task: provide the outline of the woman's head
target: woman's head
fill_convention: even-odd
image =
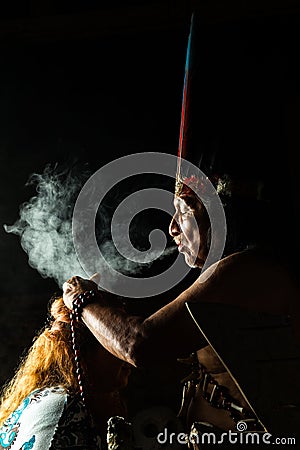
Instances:
[[[48,323],[34,339],[33,343],[27,353],[22,359],[20,365],[11,381],[2,389],[2,398],[0,410],[0,425],[29,393],[38,388],[61,386],[69,393],[74,394],[79,393],[79,386],[76,371],[76,367],[73,349],[70,322],[70,312],[64,303],[62,297],[52,299],[49,306],[49,318]],[[122,388],[127,384],[128,373],[124,374],[124,379],[120,375],[120,369],[124,363],[108,353],[99,343],[83,323],[75,321],[76,339],[80,348],[80,362],[82,366],[84,375],[84,384],[88,390],[89,383],[93,384],[99,374],[99,383],[107,379],[107,386],[102,385],[105,390]]]
[[[56,298],[51,303],[50,309],[51,317],[49,325],[42,329],[34,339],[33,343],[25,355],[21,360],[18,368],[13,378],[6,384],[2,390],[0,413],[0,425],[29,393],[36,389],[40,388],[56,386],[61,386],[69,392],[76,392],[78,388],[75,363],[72,351],[72,347],[69,322],[69,314],[66,307],[64,306],[62,298]]]
[[[80,365],[81,363],[85,376],[85,384],[87,388],[91,386],[92,389],[98,383],[103,392],[107,392],[122,388],[126,386],[128,379],[128,365],[108,352],[96,339],[89,330],[83,323],[75,321],[74,323],[76,330],[76,340],[79,346],[81,358]],[[74,375],[76,371],[71,335],[70,322],[70,312],[61,298],[54,300],[50,307],[50,318],[49,328],[44,331],[47,338],[54,339],[58,349],[61,340],[66,341],[68,345],[68,351],[71,357],[73,366]],[[76,388],[78,388],[77,379],[76,377]]]

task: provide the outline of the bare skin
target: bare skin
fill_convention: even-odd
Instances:
[[[184,195],[180,197],[175,197],[174,201],[175,213],[171,221],[169,228],[169,233],[173,238],[178,247],[178,251],[184,255],[186,264],[192,267],[203,267],[208,253],[208,232],[210,225],[209,219],[205,209],[202,203],[196,200],[195,196]]]

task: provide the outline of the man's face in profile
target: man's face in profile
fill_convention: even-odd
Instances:
[[[169,227],[170,234],[174,239],[178,247],[178,251],[184,254],[186,263],[191,267],[203,267],[208,253],[208,235],[210,227],[210,223],[206,209],[202,203],[194,193],[187,194],[174,197],[174,202],[175,212]]]

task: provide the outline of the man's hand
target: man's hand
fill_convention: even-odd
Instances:
[[[92,275],[91,279],[84,279],[78,276],[74,276],[68,280],[63,284],[63,299],[66,306],[70,309],[72,309],[72,304],[74,299],[83,292],[91,290],[98,291],[97,283],[91,280],[96,280],[96,275]]]

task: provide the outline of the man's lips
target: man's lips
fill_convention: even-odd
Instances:
[[[180,242],[176,242],[178,249],[179,253],[184,253],[191,254],[190,249],[182,243]]]
[[[180,242],[178,242],[177,244],[176,242],[178,249],[178,250],[181,254],[184,250],[186,250],[185,246]]]

